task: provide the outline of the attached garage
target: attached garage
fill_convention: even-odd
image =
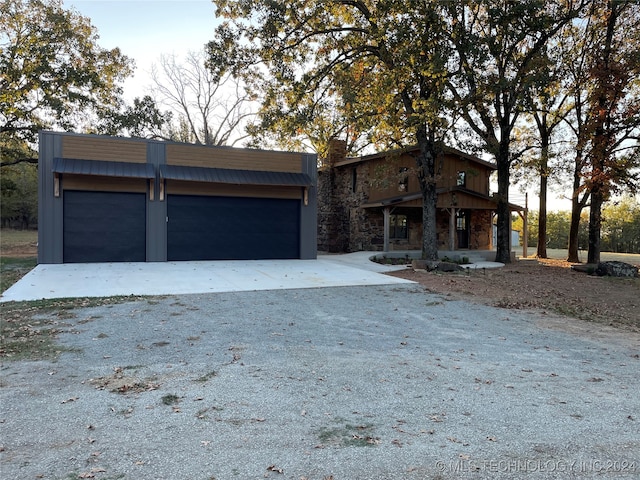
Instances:
[[[300,234],[300,200],[213,196],[168,195],[167,201],[168,221],[168,260],[283,259],[294,259],[300,256],[299,242]]]
[[[41,132],[39,168],[39,263],[74,263],[208,260],[315,259],[317,250],[316,156],[311,154],[200,146],[178,143],[49,132]]]
[[[64,263],[123,262],[146,262],[146,234],[145,193],[98,192],[75,191],[71,190],[64,193],[63,204],[63,259]]]

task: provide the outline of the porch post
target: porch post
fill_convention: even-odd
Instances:
[[[383,248],[384,252],[389,252],[389,241],[390,219],[390,208],[386,206],[383,210],[384,239]]]
[[[452,207],[449,211],[450,212],[449,227],[449,250],[452,251],[456,250],[456,244],[455,240],[456,236],[456,208]]]

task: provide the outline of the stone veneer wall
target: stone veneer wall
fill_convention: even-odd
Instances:
[[[491,245],[492,230],[491,217],[491,210],[473,210],[471,215],[470,248],[473,249],[485,250],[490,249]]]
[[[370,169],[368,163],[358,163],[335,168],[330,160],[318,172],[317,190],[318,194],[318,250],[333,253],[360,251],[382,251],[384,243],[384,220],[381,208],[364,209],[359,206],[368,202],[370,185]],[[408,215],[409,233],[409,240],[390,240],[390,250],[403,250],[422,249],[422,211],[418,208],[399,208],[395,212]],[[491,232],[491,212],[487,210],[473,210],[471,216],[470,249],[488,249]],[[438,249],[448,249],[449,241],[449,214],[446,210],[437,209]],[[353,181],[354,170],[356,174],[355,191]]]
[[[335,170],[325,168],[318,171],[317,184],[318,216],[318,250],[333,253],[338,253],[347,251],[348,239],[347,229],[348,225],[344,204],[340,202],[340,196],[336,194],[337,189],[335,183],[336,179]]]
[[[334,253],[368,250],[382,250],[384,238],[383,233],[383,217],[381,212],[376,209],[364,209],[359,206],[368,202],[369,186],[369,164],[355,164],[341,167],[323,168],[318,173],[318,250]],[[353,180],[354,170],[356,175],[355,190]]]
[[[474,249],[485,250],[490,248],[491,222],[491,210],[471,210],[470,225],[469,249]],[[442,209],[437,210],[438,249],[448,250],[449,246],[449,211]]]

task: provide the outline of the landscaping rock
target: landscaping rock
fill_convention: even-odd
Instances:
[[[638,267],[624,262],[616,261],[608,261],[599,263],[595,271],[596,274],[600,276],[627,277],[638,277]]]
[[[438,268],[440,262],[436,261],[418,259],[412,260],[412,268],[415,270],[421,270],[432,271]]]
[[[440,271],[444,272],[448,272],[463,271],[464,269],[459,265],[455,263],[449,262],[439,262],[437,269]]]

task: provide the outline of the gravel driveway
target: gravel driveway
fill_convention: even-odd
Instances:
[[[58,342],[69,350],[55,362],[20,362],[3,364],[0,393],[1,477],[28,479],[297,479],[564,478],[637,478],[640,472],[640,336],[588,324],[570,329],[547,315],[504,310],[445,299],[426,292],[416,285],[397,285],[172,296],[73,311]]]

